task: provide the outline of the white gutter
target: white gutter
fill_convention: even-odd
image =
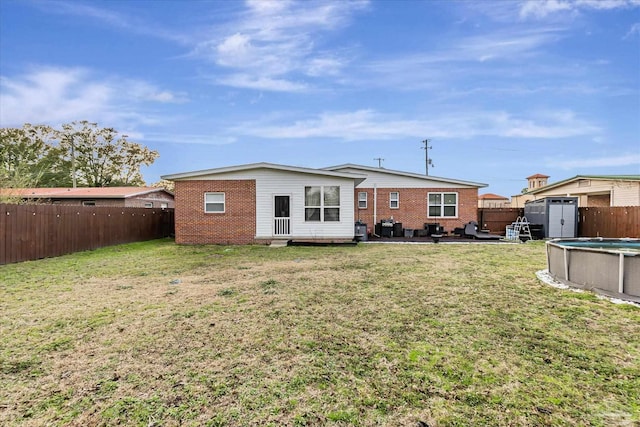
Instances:
[[[377,237],[379,237],[379,236],[375,234],[375,226],[377,223],[377,185],[378,184],[374,183],[374,206],[373,215],[374,223],[372,228],[373,232],[372,234]]]

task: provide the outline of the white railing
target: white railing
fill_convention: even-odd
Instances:
[[[274,235],[290,235],[290,218],[288,217],[277,217],[279,218],[274,218]]]

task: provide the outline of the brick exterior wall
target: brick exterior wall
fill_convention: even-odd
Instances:
[[[377,221],[392,218],[397,222],[402,223],[402,228],[423,229],[425,223],[439,223],[446,231],[451,232],[457,227],[461,227],[470,221],[477,221],[478,192],[477,188],[462,188],[456,189],[444,188],[377,188]],[[458,218],[427,218],[427,200],[428,194],[433,192],[454,192],[458,194]],[[355,219],[364,222],[370,230],[374,230],[373,214],[374,188],[355,188]],[[367,209],[358,209],[358,193],[367,191]],[[390,192],[399,192],[399,209],[390,209]]]
[[[176,181],[174,193],[175,197],[175,227],[176,243],[181,244],[246,244],[255,242],[256,228],[256,185],[255,180],[196,180],[192,181]],[[205,192],[225,192],[225,213],[204,213],[204,196]]]

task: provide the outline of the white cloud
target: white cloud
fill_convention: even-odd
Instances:
[[[572,10],[572,6],[569,2],[561,0],[529,0],[524,2],[520,10],[520,18],[526,18],[530,17],[539,18],[543,18],[548,15],[562,11]]]
[[[231,67],[236,67],[255,66],[252,62],[256,56],[255,48],[251,44],[250,36],[237,33],[224,39],[220,44],[216,46],[217,54],[217,60],[220,65]]]
[[[585,168],[614,167],[631,166],[636,165],[640,166],[640,153],[628,153],[623,155],[610,157],[577,158],[565,159],[551,159],[546,162],[547,166],[552,167],[556,167],[562,169],[576,169]]]
[[[268,121],[261,123],[257,122],[245,123],[230,129],[230,133],[273,139],[335,138],[347,141],[370,140],[384,140],[404,138],[420,138],[426,135],[439,138],[471,138],[481,136],[490,136],[506,138],[558,139],[576,136],[591,135],[600,131],[599,127],[577,117],[573,112],[564,110],[541,113],[530,117],[520,117],[501,111],[489,111],[442,114],[435,117],[403,119],[371,110],[358,110],[351,112],[335,112],[323,113],[316,117],[295,121],[290,124],[273,124]]]
[[[99,22],[112,28],[119,29],[138,34],[171,41],[183,44],[188,43],[189,38],[182,34],[168,30],[166,25],[162,25],[153,23],[146,22],[138,17],[133,17],[85,3],[74,1],[49,1],[35,3],[42,11],[53,14],[78,16]]]
[[[396,138],[402,135],[416,135],[421,134],[420,130],[423,126],[420,122],[411,120],[404,120],[385,118],[371,110],[359,110],[354,112],[336,113],[324,113],[317,117],[305,120],[299,120],[289,125],[258,125],[244,124],[234,129],[235,132],[272,139],[289,138],[337,138],[347,140],[378,139],[385,139]]]
[[[305,92],[309,87],[304,83],[299,83],[282,79],[257,76],[249,74],[233,74],[228,76],[217,78],[217,83],[233,87],[278,92]]]
[[[202,134],[183,134],[161,133],[146,133],[137,138],[147,141],[181,144],[215,145],[226,145],[235,143],[238,140],[234,137],[226,135],[218,135],[213,133],[209,134],[204,133]]]
[[[455,50],[455,54],[459,57],[466,60],[475,60],[484,61],[498,58],[507,59],[511,59],[528,55],[537,51],[537,49],[559,39],[560,37],[558,29],[554,28],[539,28],[534,30],[526,30],[515,32],[498,32],[487,35],[472,37],[461,40]]]
[[[515,117],[507,113],[500,113],[489,116],[489,129],[493,129],[495,136],[501,136],[523,138],[532,138],[553,139],[592,134],[601,130],[596,126],[591,124],[577,117],[572,111],[558,111],[548,112],[531,117]]]
[[[177,94],[164,90],[144,81],[115,78],[99,78],[92,74],[90,70],[83,68],[65,68],[43,67],[29,72],[20,77],[0,76],[0,86],[2,94],[0,98],[0,126],[20,126],[25,122],[56,124],[78,120],[88,120],[111,126],[129,125],[133,123],[154,123],[159,120],[150,115],[139,112],[144,110],[143,103],[186,102],[186,97],[182,94]]]
[[[632,37],[636,35],[640,36],[640,22],[636,23],[634,23],[626,34],[623,38],[623,39],[627,39]]]
[[[219,66],[230,70],[231,75],[215,81],[233,86],[264,90],[286,90],[299,91],[309,83],[292,83],[293,76],[314,78],[338,74],[348,61],[336,54],[328,55],[319,50],[322,33],[332,31],[342,26],[357,11],[366,7],[368,1],[332,2],[318,2],[262,1],[246,1],[247,11],[228,24],[218,36],[205,39],[198,43],[191,53],[192,56],[205,58]]]
[[[579,8],[587,8],[601,10],[608,10],[622,8],[630,8],[636,6],[640,6],[640,1],[636,0],[575,0],[575,6]]]
[[[440,91],[456,91],[459,83],[464,84],[475,81],[477,75],[483,83],[488,78],[503,84],[517,77],[518,82],[527,81],[524,75],[532,75],[538,78],[543,75],[567,73],[568,69],[555,66],[544,68],[544,48],[554,43],[564,37],[562,29],[556,26],[539,26],[533,29],[497,30],[486,34],[455,38],[442,46],[431,50],[427,47],[421,52],[374,59],[361,64],[340,80],[344,85],[390,88],[406,91],[425,90],[437,90],[431,96],[441,96]],[[521,66],[522,61],[527,61],[529,65],[525,67]],[[575,72],[571,72],[571,79],[575,78]]]
[[[335,57],[317,57],[309,60],[306,66],[306,74],[310,76],[315,77],[330,75],[333,76],[338,75],[345,64],[345,62]]]
[[[640,6],[640,1],[636,0],[528,0],[522,3],[519,13],[521,19],[525,19],[529,18],[540,19],[561,13],[577,13],[584,10],[607,10],[631,8]]]
[[[289,6],[290,8],[291,1],[289,0],[267,1],[263,0],[247,0],[246,5],[257,14],[262,15],[273,15],[285,11]]]
[[[147,82],[136,80],[112,80],[110,84],[115,87],[119,87],[120,90],[123,90],[127,93],[128,97],[136,101],[147,102],[145,101],[161,103],[184,103],[188,101],[188,96],[184,93],[172,92],[165,90],[163,90]]]

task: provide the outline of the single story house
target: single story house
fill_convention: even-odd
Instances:
[[[450,230],[472,220],[477,220],[477,206],[478,188],[486,186],[482,184],[349,164],[320,169],[305,168],[267,163],[256,163],[168,175],[161,177],[175,182],[176,213],[175,218],[176,242],[182,244],[224,243],[229,244],[264,243],[279,239],[297,239],[335,241],[353,240],[355,221],[367,223],[370,229],[382,219],[392,219],[403,224],[404,228],[423,228],[425,223],[437,223]]]
[[[485,194],[479,195],[478,200],[478,208],[510,208],[510,200],[509,198],[491,193],[487,193]]]
[[[174,208],[174,195],[163,188],[149,187],[97,187],[59,188],[9,188],[0,190],[0,194],[10,197],[17,197],[38,203],[80,206],[138,207],[151,208]]]
[[[573,177],[532,190],[522,195],[517,196],[519,201],[517,207],[524,207],[524,201],[535,200],[551,196],[578,197],[578,207],[607,207],[640,206],[640,175],[578,175]]]

